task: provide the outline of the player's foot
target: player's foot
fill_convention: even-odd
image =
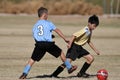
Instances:
[[[23,73],[19,78],[20,79],[26,79],[27,75],[28,74]]]
[[[71,66],[73,67],[69,69],[68,72],[69,74],[76,70],[77,68],[76,64],[75,66]]]
[[[90,75],[91,74],[83,73],[78,73],[77,76],[78,77],[88,78]]]

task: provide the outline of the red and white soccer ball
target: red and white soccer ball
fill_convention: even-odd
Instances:
[[[102,69],[98,71],[97,74],[97,79],[100,80],[107,80],[108,74],[107,70],[103,69]]]

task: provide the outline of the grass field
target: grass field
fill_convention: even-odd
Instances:
[[[1,16],[0,14],[0,80],[18,80],[18,78],[21,74],[25,65],[30,57],[33,49],[34,47],[34,41],[32,37],[32,28],[34,24],[38,18],[34,15],[6,15],[2,14]],[[100,24],[98,28],[93,32],[93,36],[92,41],[96,47],[100,50],[101,54],[98,57],[88,45],[83,46],[87,49],[88,49],[95,58],[95,60],[87,72],[92,74],[96,74],[96,73],[99,69],[103,69],[103,68],[107,70],[109,74],[108,80],[120,80],[120,18],[109,18],[100,16]],[[43,59],[39,62],[33,65],[33,66],[28,76],[29,79],[26,80],[97,80],[97,78],[96,77],[86,78],[88,79],[74,77],[70,77],[76,75],[79,70],[85,61],[83,58],[79,59],[72,63],[78,65],[78,69],[76,71],[69,75],[65,69],[59,76],[62,78],[46,78],[42,76],[45,74],[51,74],[56,68],[58,66],[62,63],[59,57],[57,59],[52,56],[48,54],[46,54]],[[57,27],[62,30],[62,31],[69,39],[72,34],[80,29],[85,26],[87,22],[88,16],[80,16],[76,15],[72,16],[68,15],[64,16],[55,16],[51,15],[50,17],[49,15],[49,19],[54,22]],[[53,34],[56,36],[55,40],[58,45],[62,48],[65,53],[67,49],[65,42],[59,37],[58,37],[56,33]]]

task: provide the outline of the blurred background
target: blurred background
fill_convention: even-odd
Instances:
[[[69,15],[73,14],[86,15],[95,14],[99,15],[106,14],[116,15],[120,14],[120,0],[0,0],[0,13],[4,13],[17,14],[23,13],[28,14],[34,14],[36,13],[38,8],[42,6],[48,8],[49,12],[49,14],[54,15],[67,15],[65,14]]]

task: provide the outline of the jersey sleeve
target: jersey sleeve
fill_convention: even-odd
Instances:
[[[90,42],[91,41],[92,31],[89,37],[88,42]]]
[[[50,21],[51,30],[55,30],[56,28],[56,26],[51,22]]]

